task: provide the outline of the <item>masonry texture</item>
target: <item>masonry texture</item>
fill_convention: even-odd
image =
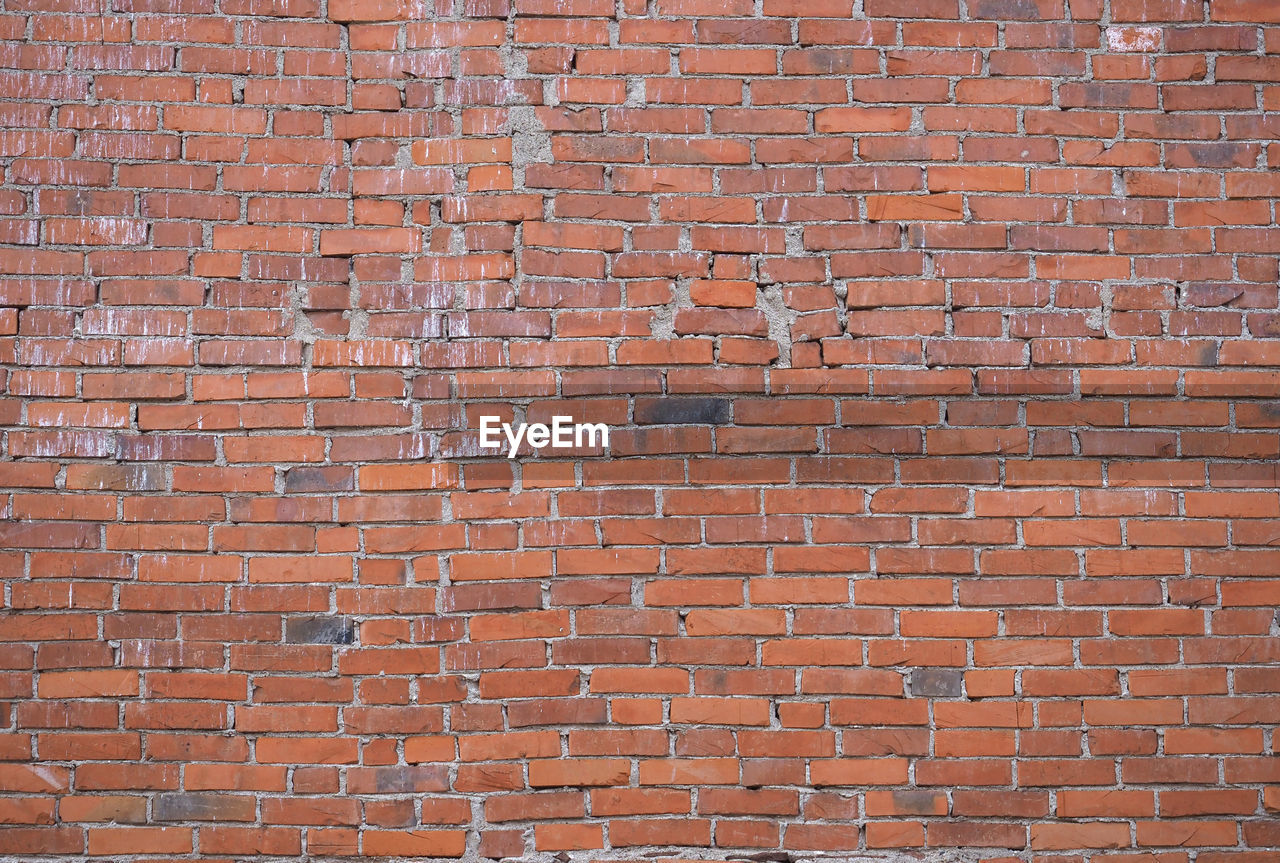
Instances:
[[[0,860],[412,858],[866,860],[1214,863],[1280,862],[1280,294],[1280,2],[1239,0],[0,0],[0,432]],[[480,415],[530,423],[564,415],[612,427],[609,448],[507,455],[478,447]]]

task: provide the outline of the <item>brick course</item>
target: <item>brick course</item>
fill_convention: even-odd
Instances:
[[[1280,623],[1280,223],[1280,6],[1267,0],[7,0],[0,7],[0,405],[0,859],[499,858],[896,857],[905,848],[950,860],[1272,863],[1280,859]],[[612,426],[610,447],[506,458],[478,447],[480,416],[545,423],[558,414]]]

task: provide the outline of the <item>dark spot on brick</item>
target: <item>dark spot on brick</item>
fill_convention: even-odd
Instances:
[[[159,794],[153,801],[153,818],[157,821],[253,821],[256,815],[254,798],[247,796],[212,794]]]
[[[636,399],[634,414],[636,423],[644,424],[721,424],[729,421],[730,407],[728,399],[710,398],[689,398],[687,399]]]
[[[1170,159],[1175,154],[1185,154],[1186,159],[1198,167],[1209,168],[1250,167],[1254,157],[1249,144],[1240,144],[1229,142],[1206,142],[1170,145]]]
[[[1255,336],[1264,337],[1275,337],[1280,336],[1280,315],[1274,314],[1265,314],[1263,315],[1250,316],[1250,329]]]
[[[1041,13],[1035,0],[975,0],[969,4],[970,17],[1003,20],[1009,19],[1018,20],[1039,20]]]
[[[898,814],[931,815],[945,815],[948,811],[945,795],[938,792],[911,790],[893,790],[892,795],[893,805]]]
[[[443,765],[424,765],[420,766],[392,766],[371,768],[371,777],[374,793],[415,793],[441,791],[447,787],[447,768]],[[362,792],[367,793],[364,789],[367,781],[361,780],[358,785]]]
[[[1233,285],[1213,283],[1197,283],[1183,289],[1182,305],[1194,307],[1220,307],[1227,306],[1244,295],[1245,291]]]
[[[147,435],[119,436],[116,441],[116,459],[123,461],[212,461],[216,456],[216,448],[212,435],[186,435],[158,434]]]
[[[915,669],[910,673],[909,686],[910,695],[918,697],[960,697],[963,693],[963,675],[961,671],[949,669]]]
[[[350,491],[354,489],[354,470],[346,466],[326,466],[324,467],[298,467],[285,470],[284,485],[285,492],[327,492]]]
[[[855,52],[845,49],[830,49],[816,48],[805,51],[803,55],[804,60],[810,64],[808,74],[853,74],[856,70]]]
[[[286,643],[338,644],[352,644],[355,638],[355,627],[350,618],[343,616],[319,616],[315,617],[292,617],[286,621]]]

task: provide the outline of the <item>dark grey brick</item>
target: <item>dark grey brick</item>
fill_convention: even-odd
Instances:
[[[721,424],[729,422],[730,408],[729,400],[717,398],[669,398],[665,399],[636,399],[634,412],[635,422],[641,424]]]
[[[256,816],[255,798],[248,796],[213,794],[158,794],[153,803],[153,819],[159,821],[253,821]]]
[[[317,616],[315,617],[291,617],[286,620],[286,642],[295,643],[338,644],[351,644],[355,637],[355,627],[350,618],[343,616]]]
[[[285,472],[284,487],[285,492],[326,492],[349,491],[354,489],[354,470],[347,466],[326,466],[324,467],[297,467],[289,469]]]
[[[960,697],[963,693],[963,674],[960,670],[946,669],[914,669],[910,675],[909,688],[912,696],[940,697]]]

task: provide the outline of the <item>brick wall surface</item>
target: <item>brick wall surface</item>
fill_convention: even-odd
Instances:
[[[0,860],[404,857],[553,859],[874,857],[1079,863],[1277,863],[1280,859],[1280,470],[1280,224],[1280,2],[1256,0],[0,0],[0,515]],[[560,414],[613,427],[609,446],[506,456],[478,446],[481,415],[540,422]]]

